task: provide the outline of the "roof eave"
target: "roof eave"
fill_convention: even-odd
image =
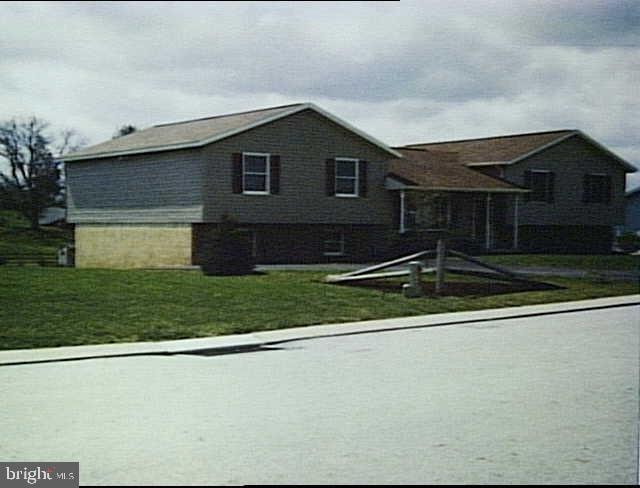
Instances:
[[[429,186],[422,186],[401,176],[391,173],[386,176],[387,180],[393,180],[394,184],[390,185],[387,181],[385,184],[386,189],[394,191],[401,190],[430,191],[459,192],[472,193],[470,192],[489,193],[530,193],[530,189],[518,188],[486,188],[480,187],[476,188],[464,187],[451,187]]]
[[[489,161],[485,162],[475,162],[465,163],[465,166],[470,167],[477,167],[496,166],[500,166],[509,164],[509,161]]]
[[[418,189],[424,191],[432,191],[455,192],[459,192],[470,193],[474,192],[483,193],[530,193],[530,190],[526,189],[514,188],[479,188],[457,187],[417,187],[414,189]]]
[[[204,145],[200,141],[162,146],[155,146],[131,150],[106,152],[85,154],[75,156],[71,154],[67,156],[61,156],[59,159],[63,162],[68,162],[93,159],[117,157],[127,155],[131,155],[176,150],[194,148]]]

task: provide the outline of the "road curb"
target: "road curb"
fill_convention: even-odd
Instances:
[[[8,366],[93,359],[137,356],[189,354],[217,355],[255,351],[261,348],[299,341],[361,334],[387,332],[399,330],[457,325],[498,320],[503,320],[629,306],[640,305],[640,294],[566,302],[482,310],[425,315],[377,320],[300,327],[235,335],[156,342],[123,343],[49,348],[0,351],[0,366]]]

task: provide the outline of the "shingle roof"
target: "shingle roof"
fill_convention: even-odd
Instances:
[[[284,113],[303,104],[296,104],[277,107],[192,120],[158,125],[82,149],[68,156],[64,159],[74,159],[80,156],[117,153],[158,148],[195,143],[241,128]]]
[[[338,124],[366,139],[373,144],[397,157],[396,152],[381,142],[350,125],[346,122],[310,103],[295,104],[275,107],[166,124],[161,124],[92,146],[83,149],[63,157],[63,161],[70,161],[158,151],[202,146],[304,110],[312,110],[323,115]]]
[[[389,176],[394,177],[409,186],[414,186],[426,190],[473,191],[491,191],[522,192],[526,190],[518,186],[496,178],[489,176],[461,164],[458,153],[409,148],[396,148],[405,158],[391,160]]]
[[[556,131],[520,134],[474,139],[415,144],[407,145],[407,147],[443,151],[449,151],[458,153],[462,164],[484,162],[507,163],[544,146],[578,133],[574,130],[560,130]]]

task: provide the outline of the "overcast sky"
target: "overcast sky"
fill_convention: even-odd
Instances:
[[[47,120],[57,129],[74,128],[94,144],[110,138],[118,127],[126,123],[142,127],[160,123],[304,101],[313,102],[390,145],[571,128],[580,129],[640,168],[640,0],[570,1],[458,1],[444,0],[365,3],[318,3],[54,2],[0,3],[0,120],[32,114]],[[629,187],[640,185],[640,173],[629,177]]]

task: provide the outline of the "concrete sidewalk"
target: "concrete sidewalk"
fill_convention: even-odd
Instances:
[[[96,358],[147,355],[165,355],[195,353],[222,354],[255,350],[263,347],[276,346],[282,343],[326,337],[381,332],[415,328],[440,326],[551,314],[555,314],[613,307],[640,305],[640,294],[633,295],[586,300],[463,312],[423,315],[399,318],[302,327],[233,335],[168,341],[124,343],[0,351],[0,366],[5,366],[45,362],[78,360]]]

